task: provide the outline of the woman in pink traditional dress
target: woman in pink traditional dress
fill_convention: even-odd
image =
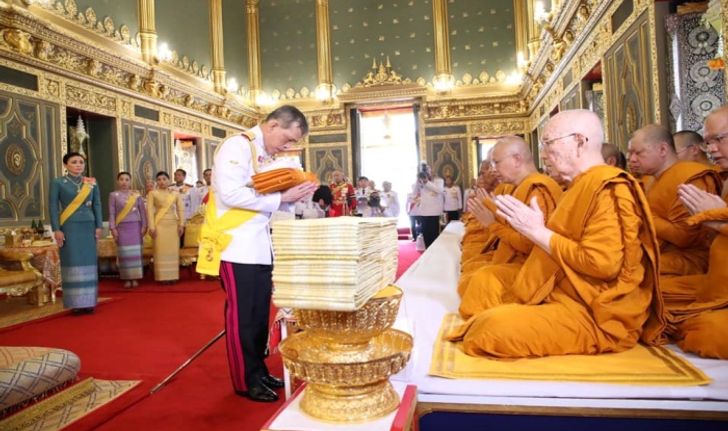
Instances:
[[[109,197],[109,228],[117,244],[117,253],[120,278],[125,281],[124,287],[129,288],[137,286],[137,281],[143,277],[142,248],[142,239],[146,232],[147,228],[146,212],[143,200],[139,193],[130,189],[131,181],[131,175],[127,172],[120,172],[117,176],[117,191],[112,192]]]

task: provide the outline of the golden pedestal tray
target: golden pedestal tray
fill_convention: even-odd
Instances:
[[[360,309],[352,312],[295,309],[294,314],[297,324],[305,331],[293,335],[282,341],[279,347],[286,367],[292,375],[307,382],[307,388],[301,401],[301,409],[315,418],[336,422],[361,422],[382,417],[395,410],[399,404],[399,398],[389,382],[389,377],[403,369],[409,359],[413,343],[411,335],[390,328],[396,317],[403,292],[395,286],[388,286],[372,298]]]

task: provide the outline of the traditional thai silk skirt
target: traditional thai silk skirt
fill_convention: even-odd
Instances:
[[[153,254],[155,281],[173,281],[179,279],[179,261],[180,239],[177,230],[177,220],[171,217],[164,217],[156,227],[156,238],[154,238],[154,252]]]
[[[89,221],[79,222],[67,221],[61,228],[65,238],[64,246],[60,248],[61,273],[62,279],[63,301],[65,308],[80,308],[95,307],[97,303],[98,291],[97,245],[95,235],[95,224]]]
[[[120,279],[125,280],[137,280],[143,277],[141,221],[125,221],[117,225],[118,236],[117,249],[118,264]]]

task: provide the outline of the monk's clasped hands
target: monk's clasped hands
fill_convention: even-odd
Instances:
[[[678,186],[678,194],[681,201],[690,212],[691,214],[695,214],[712,209],[725,208],[726,204],[720,196],[707,192],[698,188],[691,184],[682,184]]]

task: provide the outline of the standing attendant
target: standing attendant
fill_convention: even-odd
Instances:
[[[447,222],[458,220],[460,219],[460,211],[463,205],[461,188],[453,183],[452,177],[448,176],[445,178],[444,197],[444,211],[447,217]]]
[[[147,229],[147,223],[145,206],[142,197],[138,192],[130,190],[131,176],[128,172],[120,172],[117,176],[117,191],[111,193],[109,197],[109,228],[117,245],[118,262],[120,278],[125,281],[124,288],[134,287],[138,285],[137,280],[143,278],[142,247],[142,241]]]
[[[200,244],[200,258],[197,265],[198,272],[214,275],[218,272],[226,295],[225,320],[227,351],[233,388],[237,394],[261,402],[273,402],[279,398],[274,389],[283,388],[283,382],[270,374],[265,362],[272,286],[272,256],[269,221],[272,213],[280,209],[288,209],[290,204],[313,194],[317,187],[314,183],[306,182],[283,192],[259,194],[250,186],[253,175],[266,169],[277,153],[288,151],[308,133],[308,124],[303,114],[293,106],[285,105],[270,113],[263,123],[241,134],[226,139],[220,146],[215,156],[212,180],[212,189],[208,200],[205,225],[203,225]]]
[[[63,162],[68,175],[50,181],[50,217],[55,239],[60,249],[61,272],[63,283],[63,299],[64,307],[73,309],[74,314],[93,313],[98,297],[97,242],[102,232],[102,218],[100,192],[95,178],[84,177],[85,159],[79,152],[70,152],[63,157]]]
[[[150,235],[153,239],[154,280],[167,284],[176,282],[179,278],[179,263],[180,237],[184,230],[184,205],[178,192],[170,190],[169,186],[170,180],[169,175],[161,170],[157,175],[157,188],[149,193],[147,199],[147,221]]]

